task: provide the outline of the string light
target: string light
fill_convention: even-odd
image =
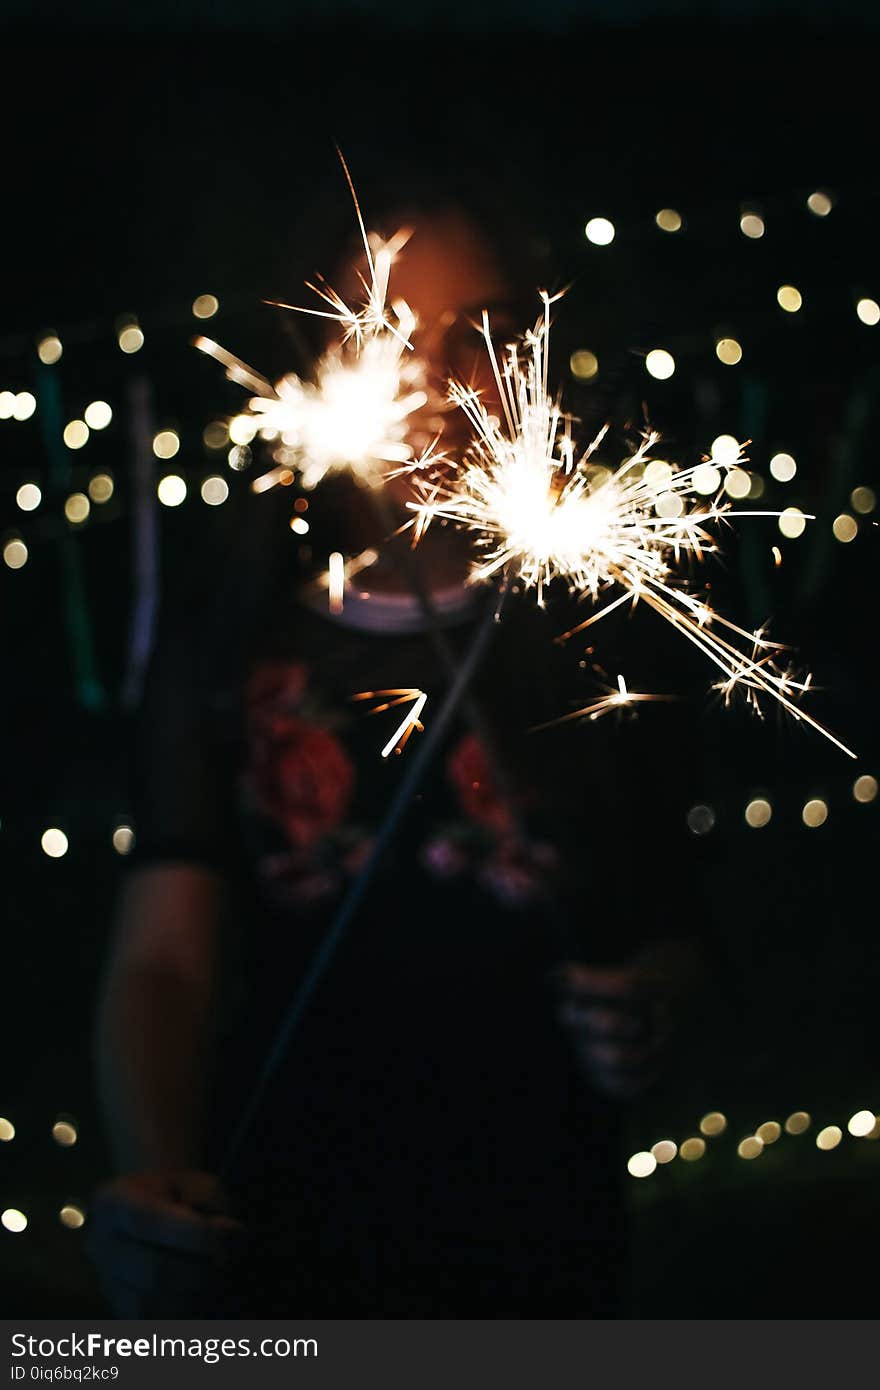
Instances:
[[[48,857],[57,859],[63,857],[68,852],[69,842],[65,833],[58,828],[52,827],[45,830],[41,838],[41,846],[44,852]]]
[[[109,404],[102,400],[97,400],[90,403],[86,408],[84,415],[86,425],[92,430],[99,431],[105,429],[111,422],[113,413]]]
[[[90,431],[86,423],[79,419],[73,419],[65,427],[63,433],[63,443],[70,449],[74,451],[78,450],[84,446],[88,440]]]
[[[765,224],[761,216],[755,213],[744,213],[740,219],[740,229],[745,236],[750,239],[760,239],[765,234]]]
[[[763,828],[768,824],[772,816],[772,807],[769,801],[763,798],[757,798],[752,800],[747,804],[744,814],[746,822],[751,828]]]
[[[195,317],[199,319],[206,319],[214,316],[219,311],[219,300],[212,294],[201,294],[193,301],[192,308],[192,312]]]
[[[849,543],[855,538],[858,532],[858,522],[850,515],[845,513],[837,516],[832,525],[833,536],[842,543]]]
[[[178,453],[180,446],[180,440],[176,431],[168,429],[159,432],[153,437],[152,446],[154,455],[161,460],[167,460],[173,457]]]
[[[585,235],[592,244],[599,246],[609,245],[613,241],[615,234],[614,224],[609,220],[603,217],[593,217],[587,223],[585,229]]]
[[[873,1131],[877,1118],[872,1111],[861,1110],[850,1117],[847,1125],[848,1133],[854,1137],[867,1137]]]
[[[218,506],[225,502],[229,495],[229,488],[224,478],[218,475],[212,475],[203,480],[200,491],[202,499],[208,506]]]
[[[90,510],[89,498],[83,493],[78,492],[70,495],[66,500],[64,506],[64,513],[67,520],[72,524],[82,524],[88,517]]]
[[[806,1132],[811,1123],[811,1117],[808,1112],[797,1111],[789,1115],[784,1124],[785,1132],[792,1136],[796,1136]]]
[[[646,370],[656,380],[668,380],[675,372],[675,360],[671,353],[664,349],[656,348],[648,352],[645,359]]]
[[[837,1125],[832,1125],[824,1128],[817,1134],[815,1142],[817,1148],[823,1151],[830,1151],[836,1148],[840,1143],[843,1137],[841,1129]]]
[[[599,369],[598,357],[591,351],[584,349],[580,349],[571,354],[569,365],[572,374],[578,381],[588,381],[594,379]]]
[[[756,1134],[747,1137],[740,1141],[737,1148],[737,1153],[740,1158],[747,1160],[752,1160],[758,1157],[762,1154],[764,1147],[764,1141]]]
[[[708,1137],[716,1137],[722,1134],[727,1128],[727,1117],[721,1112],[709,1112],[704,1115],[700,1121],[699,1127],[702,1134]]]
[[[641,1151],[632,1155],[628,1161],[627,1168],[631,1176],[638,1178],[644,1178],[650,1176],[657,1169],[657,1159],[651,1151]]]
[[[28,1223],[27,1218],[23,1212],[13,1208],[10,1208],[3,1211],[0,1215],[0,1222],[6,1230],[12,1233],[22,1233],[26,1228]]]
[[[680,230],[683,224],[682,218],[677,210],[669,208],[663,208],[656,213],[655,220],[656,225],[662,230],[668,233],[674,233]]]
[[[801,536],[806,526],[806,520],[801,510],[794,506],[783,509],[777,521],[780,532],[788,539],[795,539]]]
[[[802,822],[809,828],[819,828],[826,822],[828,815],[828,805],[820,798],[815,798],[807,801],[802,810]]]
[[[678,1147],[674,1141],[666,1139],[655,1142],[651,1149],[651,1152],[659,1165],[664,1165],[674,1160],[678,1152]]]
[[[878,780],[870,774],[862,774],[855,781],[853,785],[853,796],[857,803],[867,804],[876,799],[878,792]]]
[[[121,351],[127,355],[133,354],[139,351],[144,343],[144,334],[137,323],[130,322],[118,329],[117,342]]]
[[[832,199],[827,193],[820,191],[813,191],[806,200],[808,209],[816,216],[820,217],[824,217],[828,215],[832,209],[833,205]]]
[[[876,326],[880,320],[880,305],[874,300],[868,297],[859,299],[856,306],[856,312],[860,321],[867,326]]]
[[[3,560],[7,567],[13,570],[22,569],[28,560],[28,550],[22,538],[14,537],[5,542],[3,548]]]
[[[772,456],[769,467],[771,474],[776,481],[784,483],[790,481],[795,477],[797,470],[797,465],[795,460],[790,454],[782,452]]]
[[[54,334],[50,334],[41,339],[37,346],[37,354],[40,361],[45,365],[53,365],[59,361],[63,352],[63,347],[60,339]]]
[[[88,482],[88,495],[95,504],[105,504],[112,496],[114,491],[114,483],[111,475],[104,473],[100,473],[93,476]]]
[[[74,1230],[82,1228],[85,1222],[85,1215],[81,1208],[71,1204],[66,1204],[59,1210],[59,1219],[61,1223],[65,1228]]]
[[[781,1137],[782,1131],[781,1125],[776,1120],[771,1120],[765,1122],[758,1126],[755,1132],[756,1137],[761,1141],[764,1146],[771,1145],[776,1142]]]
[[[724,365],[736,365],[742,360],[743,352],[740,342],[733,338],[722,338],[717,341],[715,350],[718,358]]]
[[[803,303],[803,299],[799,290],[791,285],[781,285],[777,291],[776,299],[779,305],[785,312],[792,313],[799,311]]]
[[[690,1137],[681,1144],[679,1151],[679,1155],[682,1160],[686,1162],[692,1162],[697,1161],[703,1157],[706,1151],[706,1144],[704,1139],[700,1137]]]
[[[35,510],[40,504],[42,497],[41,489],[34,483],[25,483],[20,486],[16,494],[16,503],[21,510],[28,512]]]
[[[862,515],[866,515],[872,512],[876,506],[876,494],[872,488],[865,486],[858,486],[850,493],[850,501],[855,511]]]
[[[159,482],[157,488],[157,496],[161,504],[167,507],[177,507],[185,500],[187,493],[187,487],[183,478],[178,475],[170,474],[163,477]]]

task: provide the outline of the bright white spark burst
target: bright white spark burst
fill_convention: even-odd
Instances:
[[[248,408],[260,437],[275,443],[276,463],[300,468],[303,488],[311,489],[330,473],[348,470],[366,482],[380,482],[389,464],[405,465],[413,461],[413,450],[407,439],[411,416],[427,403],[424,364],[416,357],[410,340],[416,321],[405,300],[387,301],[391,264],[410,236],[403,230],[387,241],[368,236],[348,170],[342,159],[363,242],[367,274],[358,273],[366,296],[359,308],[351,307],[322,279],[310,286],[327,307],[318,310],[270,301],[284,308],[337,321],[343,337],[320,358],[311,382],[289,373],[274,385],[209,338],[196,338],[195,345],[225,365],[227,377],[253,392]],[[280,480],[277,469],[255,481],[255,491],[265,490]]]
[[[560,640],[571,638],[625,603],[645,602],[692,642],[723,674],[719,686],[728,701],[738,689],[759,712],[761,696],[771,697],[795,718],[803,720],[852,757],[856,755],[794,702],[809,686],[809,678],[799,681],[779,657],[785,649],[759,632],[750,633],[718,615],[706,602],[689,593],[679,568],[686,557],[698,560],[719,549],[707,527],[728,516],[776,516],[771,512],[731,512],[721,490],[709,501],[694,488],[694,468],[678,468],[649,456],[659,436],[649,432],[639,447],[614,470],[591,462],[605,431],[578,457],[571,433],[571,422],[547,388],[551,297],[543,294],[543,314],[521,344],[508,344],[500,361],[484,313],[483,334],[501,402],[502,420],[491,414],[477,390],[455,382],[450,386],[450,398],[464,411],[473,429],[473,439],[461,462],[440,469],[412,467],[418,500],[411,503],[416,543],[434,519],[445,519],[473,531],[480,554],[470,577],[477,582],[514,569],[525,588],[535,588],[541,604],[545,585],[560,577],[575,591],[594,600],[613,588],[622,591]],[[622,685],[612,696],[569,717],[590,717],[633,700]],[[722,474],[743,461],[741,453],[734,461],[714,464]]]
[[[381,756],[386,759],[392,752],[401,755],[413,731],[424,732],[424,726],[420,718],[428,699],[427,693],[415,688],[397,688],[384,690],[359,692],[351,697],[354,701],[373,700],[381,701],[367,713],[378,714],[412,701],[412,705],[397,728],[381,751]]]

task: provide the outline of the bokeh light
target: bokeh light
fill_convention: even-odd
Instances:
[[[727,1117],[721,1112],[709,1112],[701,1118],[699,1127],[702,1134],[708,1137],[716,1137],[723,1133],[727,1127]]]
[[[205,447],[212,451],[218,451],[225,448],[229,440],[228,427],[225,421],[212,421],[204,428],[202,436]]]
[[[736,365],[742,360],[743,352],[741,345],[735,338],[726,337],[718,340],[715,349],[718,358],[724,365]]]
[[[59,1210],[59,1219],[61,1223],[65,1228],[74,1230],[82,1228],[85,1222],[85,1214],[82,1209],[75,1205],[71,1204],[66,1204]]]
[[[88,518],[90,511],[90,502],[85,493],[77,492],[70,495],[66,500],[64,506],[64,513],[67,520],[72,524],[81,524]]]
[[[52,1137],[59,1146],[67,1148],[72,1147],[77,1143],[78,1135],[75,1124],[68,1119],[59,1118],[52,1126]]]
[[[795,539],[802,535],[806,526],[806,520],[801,510],[796,507],[788,507],[781,512],[778,518],[778,528],[782,535],[789,539]]]
[[[296,535],[304,535],[308,533],[310,529],[309,523],[302,516],[295,516],[290,523],[290,528]]]
[[[141,349],[144,343],[144,334],[137,323],[129,323],[118,329],[117,342],[121,351],[128,355],[134,354]]]
[[[833,208],[833,202],[830,196],[825,192],[817,190],[811,193],[806,200],[808,209],[816,216],[821,217],[827,216]]]
[[[861,322],[867,326],[876,326],[880,321],[880,305],[874,299],[865,297],[857,301],[856,310],[857,316]]]
[[[697,804],[690,809],[687,815],[687,824],[692,833],[696,835],[706,835],[714,828],[716,818],[714,810],[710,806],[703,804]]]
[[[22,422],[31,418],[35,412],[37,403],[34,395],[26,390],[15,394],[13,406],[12,415],[15,420]]]
[[[656,1142],[651,1148],[651,1152],[655,1158],[658,1164],[662,1165],[671,1162],[676,1156],[678,1152],[678,1148],[675,1142],[669,1139],[665,1139]]]
[[[154,455],[161,460],[167,460],[175,456],[180,448],[180,440],[176,431],[169,429],[158,432],[153,439],[152,446]]]
[[[74,419],[67,423],[63,432],[63,441],[70,450],[77,450],[83,447],[88,440],[90,431],[84,420]]]
[[[858,803],[867,804],[875,800],[878,794],[878,780],[870,774],[863,774],[855,779],[853,786],[853,796]]]
[[[784,1127],[787,1134],[794,1136],[799,1135],[805,1132],[809,1127],[811,1123],[811,1118],[808,1112],[794,1112],[787,1117]]]
[[[727,474],[724,484],[724,489],[731,498],[740,500],[748,496],[751,488],[751,478],[748,472],[739,468],[734,468]]]
[[[112,834],[112,846],[117,853],[123,856],[128,855],[133,847],[134,843],[134,833],[132,827],[127,824],[120,824],[115,827]]]
[[[28,1223],[27,1218],[23,1212],[14,1208],[9,1208],[0,1213],[0,1224],[8,1231],[12,1233],[22,1233],[26,1228]]]
[[[772,807],[770,802],[764,798],[755,798],[748,803],[745,809],[744,816],[749,828],[764,828],[772,818]]]
[[[571,354],[569,366],[572,374],[578,381],[590,381],[597,375],[599,368],[598,357],[592,352],[585,349],[579,349]]]
[[[613,241],[615,234],[614,224],[609,220],[603,217],[593,217],[587,223],[585,229],[585,235],[592,244],[599,246],[609,245]]]
[[[828,806],[822,798],[813,798],[806,802],[801,813],[803,824],[809,828],[817,828],[822,826],[828,818]]]
[[[760,1156],[764,1148],[764,1141],[756,1134],[747,1137],[740,1141],[737,1147],[737,1153],[740,1158],[747,1160],[752,1160]]]
[[[847,1126],[848,1132],[855,1137],[866,1137],[873,1131],[877,1118],[872,1111],[862,1110],[850,1116]]]
[[[732,466],[738,461],[740,454],[740,443],[734,436],[727,434],[718,435],[713,441],[710,450],[712,462],[724,466]]]
[[[110,423],[112,419],[112,409],[108,403],[102,400],[95,400],[88,405],[84,413],[85,422],[90,429],[97,431],[105,429]]]
[[[201,294],[192,302],[192,312],[195,317],[199,319],[206,319],[215,315],[219,309],[219,300],[212,294]]]
[[[823,1151],[829,1151],[835,1149],[840,1143],[843,1137],[841,1129],[835,1125],[831,1125],[824,1128],[817,1134],[815,1142],[817,1148]]]
[[[39,506],[42,499],[42,494],[38,485],[29,482],[21,485],[18,489],[16,495],[16,503],[21,510],[28,512],[34,511]]]
[[[757,1128],[755,1132],[756,1137],[760,1139],[765,1146],[774,1144],[780,1137],[782,1133],[782,1127],[775,1119],[761,1123]]]
[[[844,513],[837,516],[832,525],[834,538],[843,543],[849,543],[855,538],[858,532],[858,523],[851,515]]]
[[[4,1117],[0,1117],[0,1142],[11,1142],[15,1136],[15,1128],[11,1121]]]
[[[159,482],[157,488],[157,495],[161,504],[167,507],[177,507],[186,499],[187,489],[184,479],[178,475],[170,474],[164,476]]]
[[[694,490],[701,495],[711,495],[718,491],[722,481],[721,473],[713,464],[703,463],[695,468],[692,475]]]
[[[653,1153],[648,1151],[640,1151],[630,1157],[627,1164],[627,1169],[631,1176],[638,1178],[644,1178],[651,1175],[657,1168],[657,1160]]]
[[[218,475],[213,475],[204,479],[201,485],[200,492],[202,499],[207,505],[214,506],[220,505],[228,499],[229,493],[229,487],[225,479]]]
[[[794,286],[785,284],[779,287],[776,296],[778,304],[785,312],[792,313],[799,311],[803,303],[803,299],[799,290]]]
[[[686,1139],[681,1145],[679,1149],[679,1157],[686,1162],[692,1162],[697,1161],[704,1156],[706,1149],[706,1144],[703,1138],[694,1136]]]
[[[765,234],[765,224],[762,217],[756,213],[744,213],[740,219],[740,229],[745,236],[750,239],[760,239]]]
[[[645,361],[645,365],[648,372],[654,379],[661,380],[669,379],[675,372],[675,360],[671,353],[661,348],[655,348],[648,352]]]
[[[682,218],[680,214],[677,210],[670,208],[663,208],[658,211],[655,217],[655,224],[662,230],[669,233],[673,233],[679,231],[682,226]]]
[[[850,493],[850,501],[855,511],[861,515],[866,515],[872,512],[876,506],[876,494],[873,489],[867,486],[858,486]]]
[[[63,352],[63,348],[60,338],[54,334],[49,334],[39,341],[37,347],[37,354],[40,361],[46,365],[53,365],[59,361]]]
[[[23,568],[28,559],[28,552],[25,542],[19,537],[13,537],[5,542],[3,548],[3,559],[6,566],[14,571]]]
[[[790,481],[795,477],[797,470],[797,465],[793,456],[784,452],[776,453],[771,459],[769,466],[771,475],[776,481],[784,483]]]
[[[105,473],[100,473],[93,476],[89,481],[87,488],[90,499],[97,504],[102,504],[108,501],[113,496],[114,484],[112,476]]]
[[[41,838],[41,846],[45,854],[51,858],[61,858],[68,852],[69,842],[65,833],[57,827],[50,827],[45,830]]]

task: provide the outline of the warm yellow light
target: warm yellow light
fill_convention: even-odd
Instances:
[[[855,1137],[866,1137],[873,1131],[877,1118],[872,1111],[861,1110],[850,1117],[847,1126],[848,1132]]]
[[[660,518],[672,519],[682,514],[684,510],[684,502],[681,496],[673,492],[668,492],[659,496],[655,504],[655,512]]]
[[[840,1144],[842,1137],[842,1132],[838,1126],[832,1125],[824,1128],[816,1135],[816,1147],[823,1151],[829,1151],[834,1149]]]
[[[759,239],[764,235],[765,229],[765,224],[762,218],[756,213],[746,213],[740,217],[740,229],[745,236],[750,239]]]
[[[726,365],[736,365],[741,361],[743,354],[741,344],[734,338],[720,338],[716,344],[716,355],[721,362]]]
[[[674,470],[668,462],[659,459],[655,459],[648,462],[644,469],[643,478],[644,484],[658,493],[662,493],[671,485],[674,475]]]
[[[206,426],[203,432],[203,441],[207,449],[214,451],[218,451],[226,447],[229,438],[227,424],[222,421],[213,421]]]
[[[724,434],[716,437],[712,443],[710,452],[712,460],[715,464],[726,466],[733,466],[740,457],[740,442],[732,435]]]
[[[658,1164],[662,1165],[672,1161],[676,1156],[678,1149],[675,1142],[667,1139],[659,1141],[652,1145],[651,1152],[655,1158]]]
[[[705,1153],[706,1149],[705,1139],[698,1137],[690,1137],[681,1144],[679,1151],[679,1155],[681,1159],[687,1162],[692,1162],[701,1159]]]
[[[811,1118],[808,1112],[794,1112],[786,1119],[784,1128],[788,1134],[794,1136],[804,1133],[809,1127],[811,1123]]]
[[[760,474],[754,473],[749,475],[750,479],[750,484],[748,496],[751,501],[762,497],[765,491],[765,480]]]
[[[702,1117],[699,1126],[702,1134],[708,1137],[716,1137],[723,1133],[727,1127],[727,1120],[725,1115],[720,1112],[709,1112]]]
[[[807,207],[813,214],[820,217],[824,217],[828,215],[832,209],[833,205],[832,199],[827,193],[820,191],[814,191],[807,198]]]
[[[24,421],[32,417],[36,409],[36,399],[33,394],[27,391],[16,393],[14,400],[12,414],[14,419],[18,421]]]
[[[858,524],[854,517],[848,514],[840,514],[835,519],[832,525],[833,536],[842,543],[849,543],[855,538],[858,532]]]
[[[772,456],[769,467],[771,474],[777,482],[789,482],[796,476],[797,466],[795,459],[790,454],[782,452]]]
[[[876,508],[876,494],[872,488],[865,486],[858,486],[851,492],[850,501],[855,511],[862,515],[867,515]]]
[[[171,429],[158,432],[154,437],[152,446],[154,455],[159,459],[167,460],[173,457],[178,453],[180,446],[180,440],[177,432]]]
[[[806,520],[800,509],[796,507],[788,507],[781,512],[777,522],[780,532],[787,538],[792,539],[797,538],[804,532],[806,525]]]
[[[594,245],[603,246],[610,244],[613,240],[615,235],[615,227],[611,221],[603,217],[594,217],[587,222],[585,229],[585,234],[588,240]]]
[[[807,801],[802,810],[802,822],[809,828],[818,828],[824,824],[828,816],[828,807],[825,801],[820,798],[815,798]]]
[[[791,285],[781,285],[777,291],[777,302],[784,311],[791,313],[797,312],[802,306],[803,301],[802,296],[798,289]]]
[[[84,493],[78,492],[70,495],[66,500],[64,506],[64,513],[67,520],[72,524],[82,524],[87,518],[90,511],[90,504],[89,499]]]
[[[236,471],[242,471],[248,467],[252,459],[251,451],[247,445],[235,445],[228,451],[227,460],[229,467]]]
[[[580,349],[571,354],[569,366],[572,374],[577,380],[584,381],[592,380],[598,374],[599,364],[597,356],[591,351],[584,349]]]
[[[760,1156],[764,1148],[764,1142],[757,1134],[747,1137],[740,1141],[737,1148],[737,1152],[739,1157],[746,1160],[752,1160]]]
[[[138,324],[127,324],[119,330],[117,339],[118,345],[122,352],[130,355],[140,350],[144,342],[144,335]]]
[[[40,504],[42,497],[40,488],[35,483],[25,483],[20,486],[16,494],[16,503],[21,510],[28,512],[35,510]]]
[[[14,570],[22,569],[28,560],[28,551],[24,541],[19,538],[13,538],[5,542],[3,549],[3,560],[7,567]]]
[[[102,504],[110,500],[114,491],[114,483],[111,475],[104,473],[100,473],[93,476],[88,482],[88,493],[91,500],[97,504]]]
[[[200,489],[202,500],[210,506],[218,506],[225,502],[229,495],[229,488],[224,478],[217,475],[213,475],[204,479]]]
[[[655,348],[648,352],[645,361],[645,365],[649,375],[658,380],[665,380],[670,378],[675,370],[675,360],[671,353],[662,348]]]
[[[57,335],[51,334],[41,339],[37,346],[37,353],[40,361],[46,365],[53,365],[59,361],[63,352],[63,346]]]
[[[76,419],[69,422],[65,427],[63,433],[63,441],[70,450],[77,450],[83,447],[88,440],[90,431],[87,425],[83,420]]]
[[[299,516],[295,516],[290,523],[290,528],[295,534],[304,535],[308,533],[310,529],[309,524],[305,519]]]
[[[84,1225],[85,1219],[85,1213],[78,1207],[70,1204],[66,1204],[60,1209],[59,1218],[62,1225],[69,1229],[79,1229]]]
[[[653,1153],[646,1151],[641,1151],[634,1154],[628,1159],[627,1168],[630,1175],[636,1178],[644,1178],[651,1175],[656,1169],[657,1161]]]
[[[68,838],[62,830],[53,827],[45,830],[41,838],[41,845],[44,852],[49,858],[61,858],[67,853],[69,845]]]
[[[15,1127],[9,1120],[4,1117],[0,1117],[0,1142],[11,1142],[15,1136]]]
[[[765,1146],[775,1143],[780,1137],[782,1133],[782,1128],[780,1124],[774,1120],[770,1120],[759,1125],[755,1132],[756,1137],[760,1139]]]
[[[21,1233],[27,1228],[27,1217],[20,1211],[16,1209],[10,1208],[3,1211],[0,1215],[0,1222],[7,1231],[14,1233]]]
[[[88,405],[84,413],[85,422],[91,430],[99,431],[107,427],[112,419],[112,410],[109,404],[102,400],[95,400]]]
[[[862,323],[868,326],[876,326],[880,320],[880,305],[874,300],[870,298],[861,298],[856,305],[856,311],[858,317]]]
[[[867,804],[875,800],[878,794],[878,781],[873,775],[863,774],[856,779],[853,785],[853,796],[858,803]]]
[[[762,828],[768,824],[772,816],[772,806],[765,798],[755,798],[748,803],[744,812],[746,823],[752,828]]]
[[[114,830],[112,836],[112,844],[115,851],[122,856],[129,854],[134,844],[134,833],[131,827],[126,824],[120,824]]]
[[[13,417],[15,406],[16,398],[15,394],[8,390],[0,391],[0,419],[9,419]]]
[[[734,468],[727,474],[724,484],[725,490],[731,498],[742,499],[748,496],[751,488],[751,478],[748,472],[739,468]]]
[[[233,444],[247,445],[253,440],[257,432],[259,422],[254,417],[245,415],[236,415],[230,422],[228,428],[228,436]]]
[[[675,209],[667,208],[663,208],[657,212],[655,219],[656,225],[662,230],[666,232],[673,233],[679,231],[682,226],[682,217]]]
[[[703,463],[695,468],[692,476],[694,489],[702,495],[712,495],[719,489],[722,479],[719,470],[711,464]]]
[[[159,482],[157,488],[157,495],[161,504],[167,507],[177,507],[183,502],[187,494],[187,488],[184,479],[178,475],[171,474],[163,477]]]
[[[65,1120],[57,1120],[52,1128],[52,1137],[59,1146],[64,1147],[71,1147],[76,1144],[78,1137],[77,1131],[75,1125],[69,1121]]]
[[[196,297],[192,305],[192,312],[195,317],[199,319],[206,319],[215,315],[219,308],[219,300],[212,294],[203,294]]]

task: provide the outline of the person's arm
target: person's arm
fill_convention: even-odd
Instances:
[[[128,881],[121,902],[116,945],[110,963],[99,1019],[98,1065],[104,1115],[118,1167],[123,1170],[196,1169],[204,1164],[203,1139],[204,1102],[213,1028],[213,1008],[223,883],[210,869],[190,864],[163,863],[138,869]]]

